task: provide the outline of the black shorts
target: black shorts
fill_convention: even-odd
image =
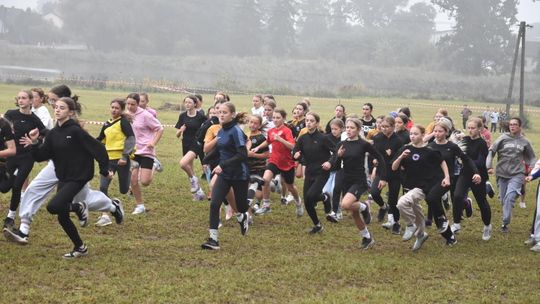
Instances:
[[[199,157],[202,155],[203,150],[201,145],[200,145],[196,142],[190,142],[188,143],[182,143],[182,147],[183,155],[184,156],[190,151],[194,152],[198,158]]]
[[[284,171],[278,168],[275,164],[269,163],[268,162],[266,169],[266,170],[270,170],[274,175],[275,176],[279,174],[281,174],[281,176],[287,185],[288,184],[292,184],[294,183],[295,173],[295,169],[294,167],[287,171]]]
[[[367,183],[362,183],[347,181],[347,179],[343,179],[342,190],[342,194],[349,193],[353,195],[359,200],[361,196],[368,191],[368,187]]]
[[[154,159],[149,157],[139,155],[135,155],[134,160],[138,163],[140,168],[149,169],[153,169]]]

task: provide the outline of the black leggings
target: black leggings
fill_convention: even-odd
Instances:
[[[388,182],[388,197],[389,213],[393,215],[395,221],[398,222],[400,218],[399,210],[397,208],[397,204],[401,182],[399,178],[395,179],[390,179],[386,182]],[[374,201],[380,206],[384,206],[384,201],[381,195],[382,190],[377,187],[380,181],[380,177],[376,176],[372,183],[370,193]]]
[[[455,189],[454,193],[453,210],[453,215],[454,223],[460,223],[464,207],[464,202],[466,198],[469,188],[471,189],[475,198],[480,209],[482,221],[487,227],[491,222],[491,211],[490,206],[486,198],[486,181],[482,180],[479,184],[474,184],[472,181],[472,175],[460,175],[457,180]]]
[[[119,190],[121,194],[126,194],[129,190],[131,178],[130,160],[129,159],[125,165],[121,166],[118,165],[118,160],[109,160],[109,170],[116,173],[118,175],[119,185]],[[112,179],[108,179],[107,177],[101,176],[100,179],[100,191],[107,195],[108,195],[108,189]]]
[[[451,183],[450,188],[445,188],[449,193],[449,197],[448,199],[453,203],[451,204],[455,205],[455,201],[454,196],[456,184],[457,180],[459,176],[451,175],[450,180]],[[433,220],[433,212],[431,204],[429,205],[428,206],[428,214],[427,219],[432,220]],[[444,212],[444,207],[442,207],[442,196],[447,192],[442,192],[440,201],[438,204],[443,210]],[[462,208],[463,210],[463,206],[462,204]]]
[[[16,155],[12,157],[8,158],[6,166],[11,178],[4,180],[0,186],[0,191],[4,193],[8,192],[11,189],[12,192],[10,204],[10,211],[16,211],[20,203],[22,187],[26,179],[30,173],[32,169],[34,164],[34,160],[29,152],[24,154]],[[15,176],[15,171],[17,171]]]
[[[425,191],[426,197],[425,199],[428,205],[428,209],[431,210],[432,214],[435,218],[441,218],[441,217],[446,219],[445,211],[442,205],[441,201],[442,197],[449,189],[449,187],[444,187],[438,182],[432,186],[426,193]]]
[[[324,172],[319,174],[314,175],[310,175],[306,174],[304,181],[303,193],[306,210],[314,225],[319,224],[319,220],[316,212],[315,207],[318,201],[323,201],[324,197],[322,191],[327,181],[329,176],[329,172]],[[325,213],[331,213],[332,207],[328,200],[324,205]]]
[[[241,213],[245,213],[248,209],[247,195],[249,183],[249,180],[229,180],[224,178],[219,174],[212,189],[212,191],[209,220],[210,222],[210,229],[218,229],[219,221],[220,209],[221,205],[230,189],[232,187],[235,196],[237,211]]]
[[[338,212],[340,205],[341,197],[342,193],[343,175],[343,171],[344,170],[340,169],[336,171],[334,186],[334,188],[332,198],[332,210],[336,213]]]
[[[58,216],[58,221],[75,246],[77,248],[83,245],[83,243],[79,235],[76,227],[70,219],[71,203],[75,196],[84,186],[87,182],[77,181],[71,181],[67,182],[58,182],[58,189],[56,194],[50,201],[47,206],[48,213],[55,214]]]

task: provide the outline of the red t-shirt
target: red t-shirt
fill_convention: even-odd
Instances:
[[[288,142],[294,145],[295,141],[291,130],[287,126],[283,125],[278,128],[273,128],[268,131],[267,142],[272,145],[272,151],[269,158],[269,162],[277,166],[280,170],[287,171],[294,168],[295,164],[294,159],[293,161],[291,150],[286,147],[283,143],[274,140],[275,133]]]

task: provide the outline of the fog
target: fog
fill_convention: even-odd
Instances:
[[[524,18],[540,17],[540,3],[528,1],[484,0],[469,1],[449,0],[416,1],[400,0],[295,0],[259,0],[139,1],[117,0],[79,1],[72,0],[41,1],[0,1],[0,75],[4,81],[71,79],[103,87],[118,85],[191,88],[201,90],[223,89],[238,92],[264,92],[346,97],[363,95],[432,98],[474,98],[488,100],[501,100],[506,94],[516,40],[516,24]],[[528,30],[526,69],[529,81],[528,100],[539,101],[540,24]]]

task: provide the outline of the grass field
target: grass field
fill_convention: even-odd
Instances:
[[[272,213],[255,219],[255,223],[245,237],[241,237],[237,223],[231,220],[220,229],[221,250],[216,252],[201,251],[200,244],[207,238],[208,202],[192,202],[186,176],[179,167],[180,143],[175,137],[173,128],[167,128],[158,147],[158,155],[165,168],[143,192],[148,213],[142,216],[132,216],[133,198],[117,195],[123,200],[127,215],[124,224],[99,228],[92,226],[99,214],[91,214],[91,225],[79,230],[90,251],[89,257],[73,261],[62,260],[61,255],[71,249],[71,244],[54,217],[43,209],[35,217],[28,246],[22,247],[0,239],[0,268],[3,274],[0,283],[0,303],[7,303],[349,303],[367,302],[374,303],[540,303],[540,255],[532,253],[522,242],[527,238],[535,202],[533,198],[537,183],[530,184],[526,209],[515,208],[510,234],[500,234],[501,208],[495,199],[490,199],[494,230],[492,239],[487,242],[481,240],[482,224],[476,205],[472,218],[464,220],[457,246],[448,249],[434,229],[427,230],[431,237],[418,253],[411,252],[409,243],[383,229],[375,220],[369,228],[377,243],[372,249],[365,251],[358,250],[359,236],[349,215],[339,224],[323,223],[326,229],[322,235],[309,236],[306,231],[312,226],[308,217],[296,218],[293,206],[280,206],[275,196]],[[341,100],[349,113],[360,112],[362,102],[370,101],[375,105],[374,115],[384,114],[406,104],[411,107],[414,121],[427,124],[438,107],[433,101],[386,99]],[[104,121],[109,117],[108,104],[113,98],[126,96],[129,92],[103,92],[73,89],[85,106],[82,117],[88,120]],[[324,124],[333,114],[333,109],[338,100],[312,98],[312,110],[321,114]],[[21,87],[0,85],[0,113],[13,108],[13,98]],[[183,96],[168,94],[152,94],[150,106],[157,108],[166,101],[179,103]],[[534,129],[525,131],[540,154],[540,127],[533,125]],[[158,116],[163,124],[174,124],[178,116],[176,112],[159,111]],[[244,111],[250,108],[251,96],[232,96],[232,100]],[[299,97],[277,96],[278,103],[289,110]],[[457,118],[463,102],[445,102],[452,116]],[[0,195],[0,216],[7,213],[9,195]],[[467,101],[477,116],[486,105]],[[97,136],[100,126],[88,125],[88,132]],[[111,195],[119,194],[116,179],[110,190]],[[40,164],[34,168],[33,175],[44,165]],[[207,106],[212,96],[205,96]],[[97,178],[91,184],[97,189]]]

